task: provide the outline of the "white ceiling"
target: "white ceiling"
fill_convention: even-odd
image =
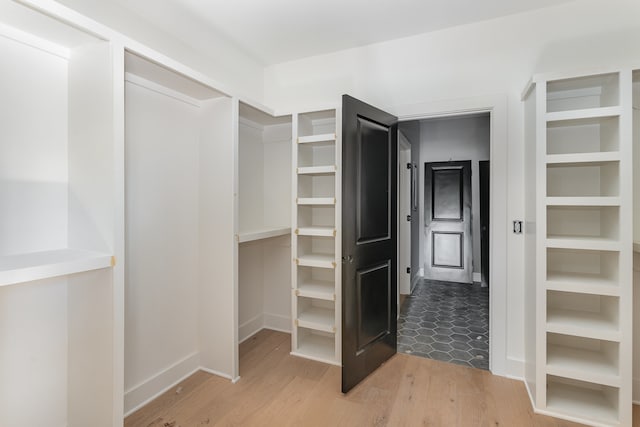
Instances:
[[[565,3],[573,0],[317,0],[167,0],[160,2],[153,0],[111,0],[117,2],[185,41],[192,37],[200,37],[204,34],[222,36],[262,63],[267,65],[437,30]]]

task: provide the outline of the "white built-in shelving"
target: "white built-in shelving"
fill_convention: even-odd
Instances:
[[[560,79],[535,78],[525,95],[526,133],[526,151],[533,160],[526,168],[527,212],[526,258],[533,266],[526,273],[526,291],[532,304],[528,308],[525,343],[527,364],[526,381],[535,409],[544,413],[593,425],[627,426],[631,424],[631,238],[627,230],[632,229],[631,156],[631,70],[615,70],[603,74],[570,76]]]
[[[57,425],[110,427],[122,424],[122,385],[123,267],[122,260],[123,234],[120,224],[123,214],[120,171],[122,166],[118,134],[117,105],[123,99],[118,92],[114,62],[123,56],[100,32],[100,27],[88,20],[82,25],[65,22],[68,15],[62,7],[50,15],[18,2],[6,1],[0,4],[0,117],[0,301],[0,320],[0,426]]]
[[[339,365],[341,360],[341,297],[341,271],[339,262],[341,249],[340,230],[340,162],[341,150],[339,134],[340,124],[339,109],[294,114],[293,141],[293,181],[292,240],[293,263],[292,274],[292,315],[293,321],[292,354],[318,361]]]
[[[236,198],[237,238],[236,249],[237,253],[238,327],[236,346],[264,328],[288,332],[291,328],[290,296],[291,282],[290,270],[291,256],[291,211],[290,207],[291,187],[292,115],[276,116],[265,107],[243,100],[238,100],[238,141]]]

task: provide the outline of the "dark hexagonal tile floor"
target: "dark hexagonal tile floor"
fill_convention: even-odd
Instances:
[[[489,364],[489,289],[476,284],[472,285],[448,282],[422,280],[416,286],[412,295],[407,297],[402,305],[398,325],[398,351],[405,353],[447,362],[488,370]]]

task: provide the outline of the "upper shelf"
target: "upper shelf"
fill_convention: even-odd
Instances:
[[[609,107],[605,107],[582,109],[563,111],[550,112],[546,114],[546,121],[548,122],[595,118],[606,117],[612,117],[621,115],[622,109],[618,106],[613,106]]]
[[[336,133],[329,133],[327,134],[314,135],[306,136],[302,136],[298,137],[298,144],[323,144],[334,143],[336,139]]]
[[[546,156],[546,160],[547,164],[563,164],[568,165],[582,163],[598,163],[620,161],[620,156],[619,152],[598,152],[594,153],[587,153],[565,154],[550,154]]]
[[[46,251],[0,257],[0,286],[10,285],[55,277],[115,266],[115,258],[110,254],[74,249],[60,249],[58,250]]]

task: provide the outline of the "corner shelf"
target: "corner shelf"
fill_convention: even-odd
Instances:
[[[46,251],[0,257],[0,286],[4,286],[44,279],[83,272],[112,267],[115,265],[115,258],[110,254],[74,249],[57,249],[59,250]]]

